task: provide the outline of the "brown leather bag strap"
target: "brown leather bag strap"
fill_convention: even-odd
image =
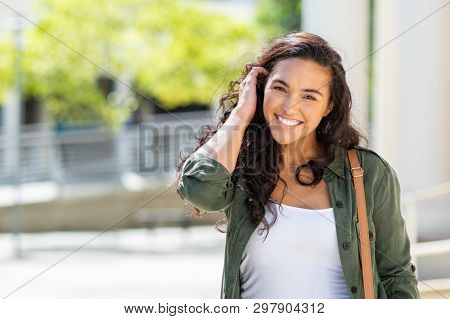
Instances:
[[[363,179],[364,171],[360,165],[356,149],[348,149],[348,154],[351,166],[351,171],[353,178],[353,183],[356,190],[357,210],[359,225],[359,236],[360,252],[362,268],[363,281],[364,295],[364,299],[374,299],[373,277],[372,270],[372,266],[370,246],[368,226],[365,195]]]

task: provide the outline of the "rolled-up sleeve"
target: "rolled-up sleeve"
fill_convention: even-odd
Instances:
[[[376,229],[376,241],[375,246],[376,250],[375,254],[378,272],[388,298],[393,299],[416,299],[420,297],[415,269],[411,262],[410,243],[404,219],[401,212],[400,185],[396,173],[390,165],[386,162],[386,169],[378,190],[375,196],[375,206],[373,214],[373,218]]]
[[[183,200],[187,201],[192,205],[204,211],[209,212],[222,211],[230,206],[235,191],[235,187],[232,181],[232,174],[219,162],[205,154],[199,153],[193,153],[186,161],[183,166],[178,184],[178,192]]]

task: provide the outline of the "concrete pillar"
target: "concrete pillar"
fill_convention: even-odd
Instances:
[[[376,48],[382,47],[375,55],[374,140],[374,148],[386,157],[395,169],[402,184],[402,191],[407,192],[450,180],[450,91],[448,87],[450,80],[450,19],[448,19],[450,8],[446,0],[415,1],[413,5],[407,0],[392,1],[381,0],[376,2]]]

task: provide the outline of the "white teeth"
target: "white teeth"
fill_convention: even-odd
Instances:
[[[283,118],[280,116],[276,115],[277,119],[283,124],[289,126],[294,126],[300,123],[300,121],[286,120],[288,119]]]

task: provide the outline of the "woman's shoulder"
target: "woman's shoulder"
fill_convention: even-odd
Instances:
[[[372,149],[358,145],[359,146],[354,146],[357,150],[361,164],[361,165],[364,170],[365,178],[369,178],[378,180],[383,178],[386,173],[396,174],[395,170],[392,167],[386,159],[377,152]]]
[[[377,152],[372,149],[358,145],[354,147],[357,149],[358,155],[360,155],[360,160],[362,165],[367,164],[365,165],[375,166],[383,170],[387,168],[389,165],[388,161]]]

